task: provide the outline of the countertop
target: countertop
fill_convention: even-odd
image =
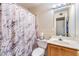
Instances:
[[[68,38],[62,37],[62,39],[61,37],[62,41],[58,40],[60,38],[56,37],[53,37],[48,40],[44,39],[45,40],[40,40],[51,44],[52,44],[61,46],[74,49],[79,50],[79,42],[75,40],[72,38]]]

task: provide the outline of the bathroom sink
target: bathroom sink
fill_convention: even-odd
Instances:
[[[61,40],[63,41],[57,40],[50,40],[51,42],[55,42],[61,44],[65,44],[69,45],[70,43],[66,41]]]
[[[60,39],[56,37],[57,38],[52,38],[48,40],[48,43],[54,44],[67,47],[74,48],[75,48],[79,49],[79,43],[76,41],[72,39],[68,40],[70,39],[66,39],[62,38],[62,40],[58,40]]]

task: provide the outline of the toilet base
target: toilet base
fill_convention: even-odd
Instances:
[[[35,49],[34,49],[32,53],[32,56],[44,56],[45,49],[39,47]]]

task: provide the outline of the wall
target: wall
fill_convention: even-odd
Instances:
[[[75,8],[75,4],[74,4],[70,6],[69,15],[69,32],[71,37],[75,37],[76,35],[76,19]]]
[[[79,40],[79,4],[77,2],[75,8],[76,6],[76,38],[77,36]]]
[[[40,34],[43,32],[45,37],[48,38],[52,36],[53,34],[54,36],[53,25],[53,10],[51,9],[52,5],[48,5],[46,6],[42,6],[38,8],[37,7],[36,14],[36,19],[38,27],[38,30]]]

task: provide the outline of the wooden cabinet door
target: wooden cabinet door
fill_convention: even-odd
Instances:
[[[63,48],[60,50],[62,50],[61,54],[62,52],[62,56],[77,56],[77,50],[72,49],[68,48]]]
[[[49,44],[48,47],[48,55],[51,56],[60,56],[61,54],[61,48],[57,46]]]
[[[67,48],[55,45],[51,44],[48,44],[48,56],[77,56],[77,50],[69,48]]]

